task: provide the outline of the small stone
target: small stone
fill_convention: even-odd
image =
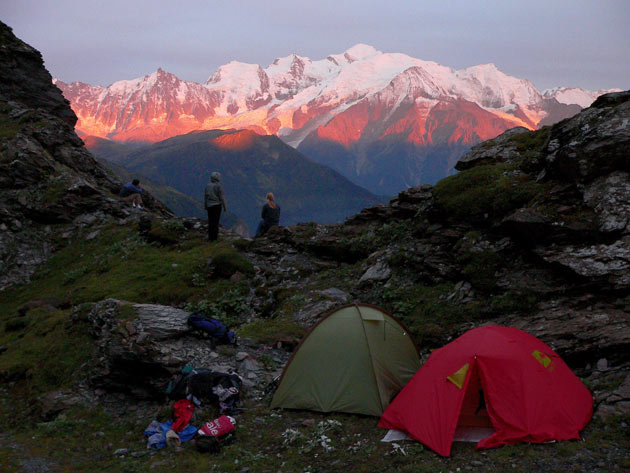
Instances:
[[[608,363],[607,359],[603,358],[597,361],[597,370],[602,371],[606,371],[608,368]]]
[[[122,448],[115,450],[112,455],[119,456],[125,455],[129,453],[129,449],[125,448]]]
[[[131,322],[127,321],[125,325],[125,328],[130,337],[136,334],[137,332],[136,328],[134,326]]]
[[[7,231],[8,229],[7,225],[3,223],[1,224],[0,225],[0,231]]]
[[[235,359],[238,361],[242,361],[245,360],[248,356],[249,355],[245,352],[239,352],[235,355]]]
[[[388,279],[391,275],[391,270],[388,265],[384,262],[378,262],[367,270],[360,279],[358,283],[362,283],[372,281],[384,281]]]
[[[86,241],[90,241],[94,239],[100,233],[99,229],[88,234],[85,239]]]
[[[173,268],[177,268],[179,265],[177,263],[173,263],[172,266]]]
[[[243,360],[239,367],[239,371],[244,372],[249,372],[258,370],[260,367],[258,363],[255,360],[247,358],[248,359]]]
[[[472,462],[471,460],[471,465],[474,466],[483,466],[483,462],[475,460],[473,460]]]

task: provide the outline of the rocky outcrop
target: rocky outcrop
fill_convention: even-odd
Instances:
[[[0,272],[0,290],[13,284],[26,281],[41,262],[45,261],[51,252],[50,239],[57,225],[67,225],[84,216],[96,214],[119,218],[127,216],[128,212],[116,196],[122,184],[100,165],[86,149],[74,131],[76,117],[59,90],[52,83],[52,78],[46,70],[40,53],[14,36],[10,28],[0,22],[0,60],[3,65],[0,75]],[[151,211],[167,215],[172,215],[164,206],[147,194],[144,202]]]
[[[90,388],[106,392],[126,393],[140,399],[160,399],[164,394],[165,387],[171,377],[187,365],[222,372],[235,372],[243,378],[244,386],[251,390],[262,390],[271,379],[274,372],[266,372],[262,364],[256,361],[256,357],[263,353],[280,363],[286,362],[288,355],[284,350],[268,348],[261,351],[259,347],[241,339],[239,347],[215,345],[207,338],[201,337],[186,324],[190,312],[168,306],[149,304],[136,304],[110,299],[85,307],[76,308],[73,314],[74,320],[85,319],[89,322],[90,331],[95,340],[97,354],[94,361],[87,367],[86,380]]]
[[[530,132],[527,128],[521,127],[514,127],[499,136],[493,140],[487,141],[476,145],[457,162],[455,169],[462,171],[481,164],[496,163],[500,162],[507,163],[511,162],[520,158],[520,153],[515,142],[510,139],[516,135]]]
[[[630,161],[628,157],[627,145],[630,141],[630,91],[609,94],[576,116],[558,123],[552,127],[552,133],[546,148],[545,159],[545,170],[553,177],[564,180],[577,180],[581,182],[589,182],[598,177],[607,175],[613,172],[630,170]]]

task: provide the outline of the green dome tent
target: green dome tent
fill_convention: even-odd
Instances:
[[[380,416],[393,398],[421,367],[417,348],[404,326],[390,314],[377,307],[365,304],[344,306],[326,314],[304,337],[287,363],[270,407],[305,409],[326,412],[344,412]]]

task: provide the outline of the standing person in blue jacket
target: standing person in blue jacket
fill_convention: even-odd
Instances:
[[[259,224],[257,229],[256,236],[262,235],[268,231],[271,227],[279,225],[280,211],[280,207],[275,203],[275,199],[273,193],[269,192],[266,197],[267,201],[262,208],[261,215],[262,219]]]
[[[143,210],[142,204],[143,202],[141,196],[143,190],[140,185],[140,181],[137,179],[133,179],[133,181],[124,185],[121,189],[119,193],[119,197],[125,202],[131,202],[133,206]]]
[[[221,209],[227,211],[226,201],[222,187],[220,183],[221,175],[219,172],[213,172],[211,175],[210,183],[206,186],[204,196],[204,205],[208,214],[208,237],[209,241],[213,241],[217,240],[218,236],[219,221],[221,213]]]

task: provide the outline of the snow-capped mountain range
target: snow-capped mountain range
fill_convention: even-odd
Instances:
[[[383,53],[370,46],[359,44],[340,54],[316,61],[293,54],[276,60],[266,68],[234,61],[222,66],[203,84],[181,80],[174,75],[160,69],[142,78],[118,81],[108,87],[94,86],[78,82],[68,84],[56,79],[55,83],[69,100],[79,119],[77,130],[84,134],[121,140],[155,141],[194,130],[205,129],[250,128],[266,134],[277,134],[296,146],[307,135],[354,105],[371,98],[387,103],[389,115],[393,115],[403,102],[413,99],[415,106],[427,112],[439,102],[462,100],[476,104],[508,125],[534,128],[547,116],[545,100],[555,99],[560,103],[587,106],[603,91],[593,92],[580,89],[557,88],[540,93],[530,81],[505,75],[492,64],[474,66],[458,71],[439,64],[396,53]],[[348,143],[357,135],[357,130],[349,130]]]
[[[458,70],[398,53],[385,53],[360,43],[344,52],[316,61],[295,54],[277,59],[266,68],[234,61],[222,66],[203,84],[181,80],[174,75],[160,69],[142,78],[119,81],[107,87],[95,86],[77,82],[67,84],[55,78],[55,83],[67,98],[78,117],[77,130],[81,135],[92,135],[120,141],[157,141],[194,130],[215,129],[251,129],[260,134],[275,134],[294,147],[307,143],[309,150],[321,143],[338,145],[356,155],[350,166],[357,175],[369,173],[365,165],[366,146],[393,142],[410,144],[416,147],[454,146],[467,147],[517,126],[533,129],[573,114],[589,104],[604,91],[593,92],[580,89],[559,88],[541,92],[529,81],[504,74],[491,63]],[[416,182],[415,177],[402,185]]]

